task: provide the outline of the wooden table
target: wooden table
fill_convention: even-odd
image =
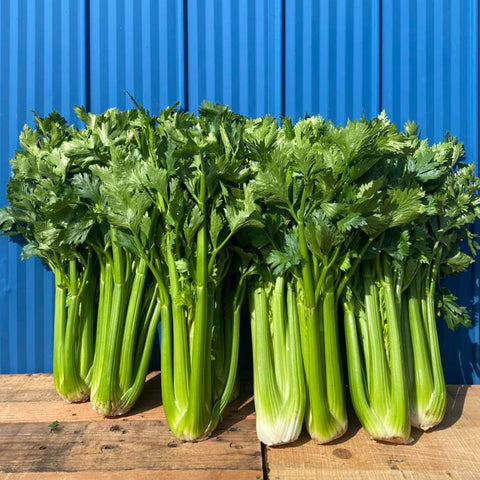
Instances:
[[[110,419],[101,418],[91,411],[89,404],[68,404],[58,398],[54,390],[51,375],[0,375],[0,478],[41,480],[54,479],[95,479],[244,480],[370,479],[480,479],[480,386],[449,386],[447,415],[442,425],[427,434],[413,429],[414,443],[404,446],[384,444],[370,440],[352,414],[348,433],[341,439],[329,445],[315,445],[305,434],[295,443],[285,447],[266,448],[256,439],[253,401],[248,392],[230,406],[221,425],[209,440],[197,443],[181,443],[169,432],[160,402],[160,379],[158,373],[151,373],[144,391],[134,410],[126,416]],[[52,422],[59,422],[54,429]]]

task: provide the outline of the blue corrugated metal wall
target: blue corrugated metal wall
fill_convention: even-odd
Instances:
[[[195,111],[204,99],[226,104],[236,111],[246,115],[257,116],[267,114],[280,115],[282,111],[282,2],[278,0],[247,0],[240,2],[231,0],[222,2],[213,0],[187,2],[186,19],[187,57],[187,108]]]
[[[6,204],[5,189],[9,174],[8,160],[17,146],[18,135],[24,123],[32,123],[31,109],[43,115],[55,108],[72,122],[72,105],[79,103],[96,112],[111,106],[130,107],[127,91],[153,112],[177,101],[190,110],[196,110],[203,99],[229,104],[235,111],[254,116],[265,114],[299,116],[318,113],[338,123],[363,114],[371,117],[384,108],[392,120],[400,125],[409,118],[420,123],[423,136],[437,142],[447,129],[464,141],[469,161],[479,163],[479,0],[471,0],[263,0],[161,0],[22,0],[0,3],[0,205]],[[36,260],[19,261],[19,246],[0,238],[0,373],[51,371],[52,317],[52,277]],[[471,310],[475,324],[472,329],[449,332],[442,326],[440,332],[447,382],[480,383],[479,266],[458,278],[451,286]]]
[[[109,107],[130,108],[132,104],[126,92],[130,93],[139,103],[155,111],[178,101],[185,105],[185,83],[184,6],[182,0],[145,0],[137,2],[133,0],[87,0],[88,18],[89,24],[87,41],[89,46],[88,79],[88,93],[89,109],[97,113]]]
[[[285,114],[294,118],[303,117],[305,113],[314,114],[318,113],[337,123],[345,122],[347,118],[360,117],[363,113],[369,117],[377,114],[380,109],[379,87],[380,51],[380,15],[379,0],[364,0],[360,1],[342,0],[308,0],[301,2],[294,0],[286,0],[285,5]]]
[[[18,144],[18,136],[25,123],[33,122],[32,110],[43,116],[56,109],[72,121],[72,105],[85,103],[86,82],[85,69],[85,7],[83,2],[40,0],[35,0],[1,1],[0,17],[0,201],[3,206],[7,200],[5,187],[9,174],[8,161]],[[20,247],[4,238],[0,238],[0,372],[20,372],[51,371],[52,356],[53,282],[51,274],[45,270],[38,261],[32,260],[20,262]]]
[[[402,124],[408,119],[414,120],[420,125],[422,135],[434,142],[442,140],[445,130],[457,136],[464,142],[468,160],[477,164],[477,175],[479,175],[479,19],[479,1],[469,0],[403,1],[383,0],[382,5],[382,51],[381,104],[395,122]],[[472,313],[476,325],[470,330],[460,328],[453,335],[442,322],[438,324],[444,367],[447,378],[450,382],[480,383],[480,357],[479,353],[480,330],[478,314],[479,272],[478,266],[448,284]]]

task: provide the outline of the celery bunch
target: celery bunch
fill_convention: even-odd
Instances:
[[[62,397],[71,402],[90,400],[94,410],[106,416],[123,414],[133,407],[144,386],[159,322],[161,326],[162,401],[169,426],[178,438],[191,441],[207,438],[216,427],[229,401],[236,395],[241,316],[248,310],[252,336],[254,389],[258,436],[264,444],[275,445],[296,441],[304,423],[311,437],[318,443],[331,442],[347,430],[346,383],[356,414],[373,439],[402,443],[409,442],[411,426],[427,429],[441,422],[445,411],[446,393],[436,329],[436,317],[441,314],[451,328],[469,324],[468,312],[441,283],[442,277],[466,270],[479,247],[469,226],[480,216],[480,183],[471,165],[464,163],[462,145],[447,134],[443,142],[432,146],[418,138],[416,125],[407,122],[402,133],[382,114],[375,118],[351,121],[339,127],[315,115],[294,123],[284,117],[279,124],[272,116],[249,120],[225,107],[204,102],[196,116],[172,106],[153,116],[139,105],[125,112],[112,108],[98,115],[74,108],[84,127],[76,129],[55,113],[35,120],[35,129],[23,128],[7,191],[10,204],[0,210],[0,229],[7,235],[23,235],[23,259],[36,255],[53,271],[55,286],[54,346],[53,365],[55,386]]]

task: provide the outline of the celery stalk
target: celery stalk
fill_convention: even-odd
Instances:
[[[301,432],[304,416],[306,398],[296,298],[295,291],[291,282],[286,282],[285,278],[281,276],[272,281],[257,281],[251,290],[250,297],[254,376],[254,396],[256,415],[257,434],[260,441],[267,445],[278,445],[295,441]]]
[[[343,304],[350,394],[355,411],[363,426],[373,439],[395,443],[410,443],[409,394],[407,387],[407,374],[400,312],[401,308],[396,300],[394,282],[394,272],[385,254],[373,260],[364,261],[359,269],[364,281],[352,283],[345,295]]]

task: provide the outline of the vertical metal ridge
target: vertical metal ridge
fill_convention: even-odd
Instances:
[[[281,0],[280,14],[281,16],[281,79],[280,94],[281,98],[280,109],[280,116],[286,116],[286,0]]]
[[[85,4],[84,14],[85,16],[84,41],[85,43],[85,66],[84,64],[85,72],[85,109],[90,112],[91,110],[91,67],[90,63],[91,59],[91,50],[90,33],[91,29],[90,20],[90,0],[84,0]]]
[[[378,103],[378,110],[380,113],[383,109],[383,51],[383,0],[378,0],[378,39],[377,37],[378,45]]]
[[[9,324],[9,369],[14,372],[19,372],[18,343],[18,323],[25,320],[18,317],[18,272],[22,266],[18,260],[18,255],[19,251],[16,244],[9,243],[7,247],[8,267],[8,281],[11,286],[10,296],[8,300],[9,307],[7,320]],[[19,79],[13,84],[11,82],[11,89],[8,108],[10,112],[10,135],[8,147],[10,156],[16,143],[18,136],[18,127],[19,121],[18,108],[19,84],[22,80],[19,75],[18,48],[19,37],[18,24],[20,4],[11,5],[10,16],[10,29],[11,37],[9,40],[10,53],[9,57],[10,61],[9,66],[9,80]]]
[[[189,109],[189,52],[188,48],[189,40],[188,17],[188,0],[183,0],[183,12],[182,10],[183,18],[183,64],[184,86],[183,85],[184,93],[184,108],[187,112]]]

